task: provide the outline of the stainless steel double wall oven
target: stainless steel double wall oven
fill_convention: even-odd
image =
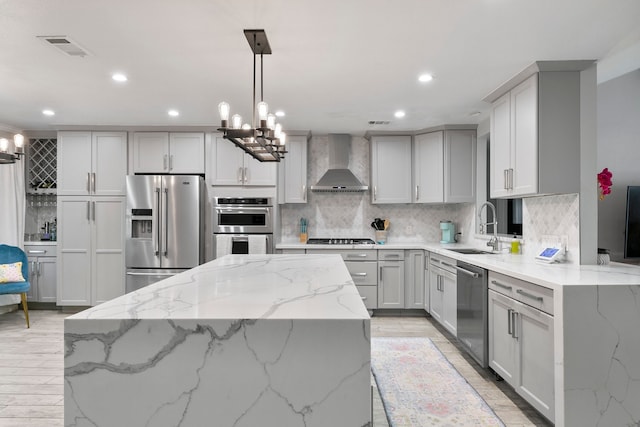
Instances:
[[[213,214],[214,252],[215,259],[228,253],[237,254],[252,254],[251,241],[265,241],[264,252],[273,254],[273,207],[272,198],[266,197],[215,197],[214,202]],[[222,239],[229,242],[227,253],[220,253],[220,243]]]

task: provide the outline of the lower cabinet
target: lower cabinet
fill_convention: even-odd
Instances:
[[[490,285],[488,303],[489,365],[529,403],[546,417],[553,422],[555,413],[554,396],[554,337],[553,316],[504,294],[513,292],[516,297],[524,300],[531,299],[537,302],[548,296],[539,295],[533,290],[519,287],[523,282],[512,283],[508,278],[502,277],[498,280],[490,275]]]
[[[425,304],[424,274],[425,272],[425,258],[423,250],[406,250],[405,255],[405,308],[410,308],[425,309]]]
[[[447,265],[455,265],[455,261],[448,258],[431,254],[429,264],[430,312],[431,316],[455,336],[457,336],[457,276],[454,269],[449,268]]]
[[[35,302],[56,302],[56,245],[30,245],[25,242],[25,252],[28,256],[29,268],[29,279],[31,287],[27,295],[28,301]]]
[[[405,271],[404,250],[378,250],[378,308],[405,308]]]
[[[58,200],[58,245],[57,304],[63,306],[85,306],[96,305],[124,294],[125,290],[124,245],[125,197],[95,197],[61,196]]]

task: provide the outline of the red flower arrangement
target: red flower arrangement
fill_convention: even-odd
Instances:
[[[601,172],[597,174],[597,176],[599,187],[599,200],[604,200],[605,196],[611,193],[612,181],[612,173],[607,169],[609,168],[604,168]]]

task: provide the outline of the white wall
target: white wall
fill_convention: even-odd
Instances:
[[[631,185],[640,185],[640,69],[598,85],[598,161],[598,171],[607,166],[613,172],[613,182],[612,193],[603,200],[598,202],[598,247],[610,249],[612,260],[622,260],[624,251],[624,232],[626,197],[626,186]]]

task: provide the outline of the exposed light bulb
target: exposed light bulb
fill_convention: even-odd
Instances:
[[[42,115],[43,114],[47,116],[54,116],[55,114],[54,110],[46,109],[42,111]]]
[[[0,138],[0,152],[6,152],[8,148],[8,143],[9,143],[8,139],[4,138]]]
[[[275,115],[270,113],[267,117],[267,128],[271,129],[272,131],[275,127],[275,123],[276,117]]]
[[[433,80],[433,75],[429,74],[421,74],[418,79],[419,81],[425,83],[423,82],[428,82]]]
[[[169,110],[168,113],[169,116],[175,117],[179,116],[179,111],[175,110],[171,109],[173,110]]]
[[[242,126],[242,117],[238,114],[234,114],[231,119],[231,125],[232,129],[240,129]]]
[[[394,115],[397,118],[401,118],[405,116],[405,112],[400,110],[398,111],[396,111]]]
[[[274,133],[274,137],[279,139],[282,132],[282,127],[280,123],[277,123],[275,126]]]
[[[276,111],[275,115],[278,117],[283,117],[285,116],[285,112],[281,110],[277,110],[279,111]]]
[[[112,76],[112,80],[113,80],[117,82],[125,82],[128,80],[127,76],[121,73],[114,73]]]
[[[248,123],[244,123],[241,128],[244,130],[248,130],[252,128],[251,127]]]
[[[280,132],[279,141],[281,146],[284,146],[286,141],[286,133],[284,132]]]
[[[16,149],[20,149],[23,147],[24,143],[24,136],[20,134],[15,134],[14,137],[14,146],[15,144]]]
[[[220,115],[220,120],[222,123],[222,128],[227,127],[227,123],[229,119],[229,110],[230,112],[229,104],[223,101],[218,105],[218,112]]]
[[[267,120],[268,112],[268,105],[266,102],[262,101],[257,104],[257,107],[258,117],[260,121],[265,121]]]

